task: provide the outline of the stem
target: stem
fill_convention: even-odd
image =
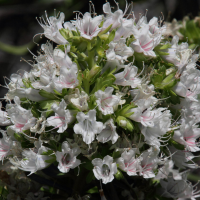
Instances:
[[[90,80],[85,79],[84,78],[83,83],[85,92],[89,95],[90,86],[89,81]]]
[[[95,64],[94,55],[95,57],[95,51],[91,51],[92,48],[91,43],[92,42],[88,42],[87,48],[88,52],[88,60],[87,58],[89,69],[93,69],[92,68]]]

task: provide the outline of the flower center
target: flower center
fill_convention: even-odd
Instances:
[[[108,165],[104,164],[103,163],[102,170],[102,174],[105,176],[109,176],[110,172],[110,169]]]

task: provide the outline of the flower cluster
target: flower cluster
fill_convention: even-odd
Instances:
[[[186,180],[186,173],[182,169],[199,167],[193,160],[195,156],[194,152],[200,151],[199,143],[200,131],[199,125],[200,121],[200,71],[195,67],[199,56],[194,50],[190,49],[188,43],[179,43],[179,36],[175,35],[170,42],[166,37],[166,27],[162,20],[154,17],[148,22],[146,16],[141,16],[137,22],[133,12],[128,12],[129,5],[124,12],[118,8],[112,13],[110,2],[103,4],[104,15],[97,16],[92,12],[83,14],[78,12],[75,20],[64,23],[64,13],[41,20],[39,23],[44,30],[43,34],[49,41],[41,46],[41,50],[38,55],[33,55],[34,60],[31,71],[23,74],[12,74],[7,85],[8,91],[5,97],[7,104],[5,109],[0,111],[0,125],[7,128],[1,130],[0,149],[1,160],[7,159],[17,168],[31,174],[57,167],[57,174],[51,175],[57,177],[60,173],[66,180],[63,184],[70,188],[71,181],[74,181],[73,195],[80,191],[89,189],[83,182],[97,186],[96,179],[103,183],[103,188],[108,183],[123,180],[128,189],[117,195],[127,196],[131,199],[145,199],[145,195],[150,199],[170,198],[193,199],[200,196]],[[149,191],[158,191],[150,195],[143,193],[143,183],[147,184]],[[101,197],[105,199],[106,194]],[[69,174],[66,179],[65,174]]]

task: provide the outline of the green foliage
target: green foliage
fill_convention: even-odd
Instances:
[[[169,144],[173,145],[176,149],[180,150],[184,150],[185,149],[184,145],[181,144],[177,142],[171,138],[169,141]]]
[[[40,101],[39,104],[40,108],[45,110],[47,110],[45,109],[50,110],[52,105],[55,103],[57,104],[57,105],[61,102],[57,100],[43,100],[45,101]]]
[[[59,100],[59,97],[52,93],[46,91],[42,89],[42,90],[39,91],[39,94],[43,97],[50,100]]]
[[[92,188],[85,192],[87,193],[92,194],[100,192],[99,191],[97,186],[96,186]]]

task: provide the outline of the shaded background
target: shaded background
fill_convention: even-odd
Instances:
[[[44,16],[44,12],[46,9],[49,16],[54,15],[54,9],[65,13],[65,21],[69,21],[75,17],[74,11],[88,12],[89,8],[88,0],[17,0],[0,0],[0,73],[0,84],[5,86],[3,78],[5,76],[9,78],[12,73],[23,73],[24,70],[29,71],[32,67],[25,62],[20,62],[21,57],[27,60],[33,60],[33,56],[28,52],[27,47],[36,55],[40,47],[33,43],[33,36],[39,33],[43,33],[43,30],[37,22],[35,18],[36,17]],[[184,16],[188,15],[191,19],[198,15],[199,15],[200,5],[200,0],[133,0],[135,17],[139,18],[139,13],[145,14],[147,8],[148,9],[147,16],[149,20],[154,16],[161,17],[161,11],[165,17],[165,21],[170,21],[174,18],[181,21]],[[105,2],[105,0],[93,0],[97,14],[102,14],[102,6]],[[190,176],[190,180],[197,181],[199,178],[200,170],[195,170]],[[43,37],[41,40],[39,36],[35,36],[35,40],[40,44],[45,43],[46,39]],[[7,92],[7,89],[0,87],[0,98],[3,98],[5,93]],[[125,0],[118,0],[121,9],[123,10],[125,6]],[[110,0],[110,3],[116,8],[114,1]]]

